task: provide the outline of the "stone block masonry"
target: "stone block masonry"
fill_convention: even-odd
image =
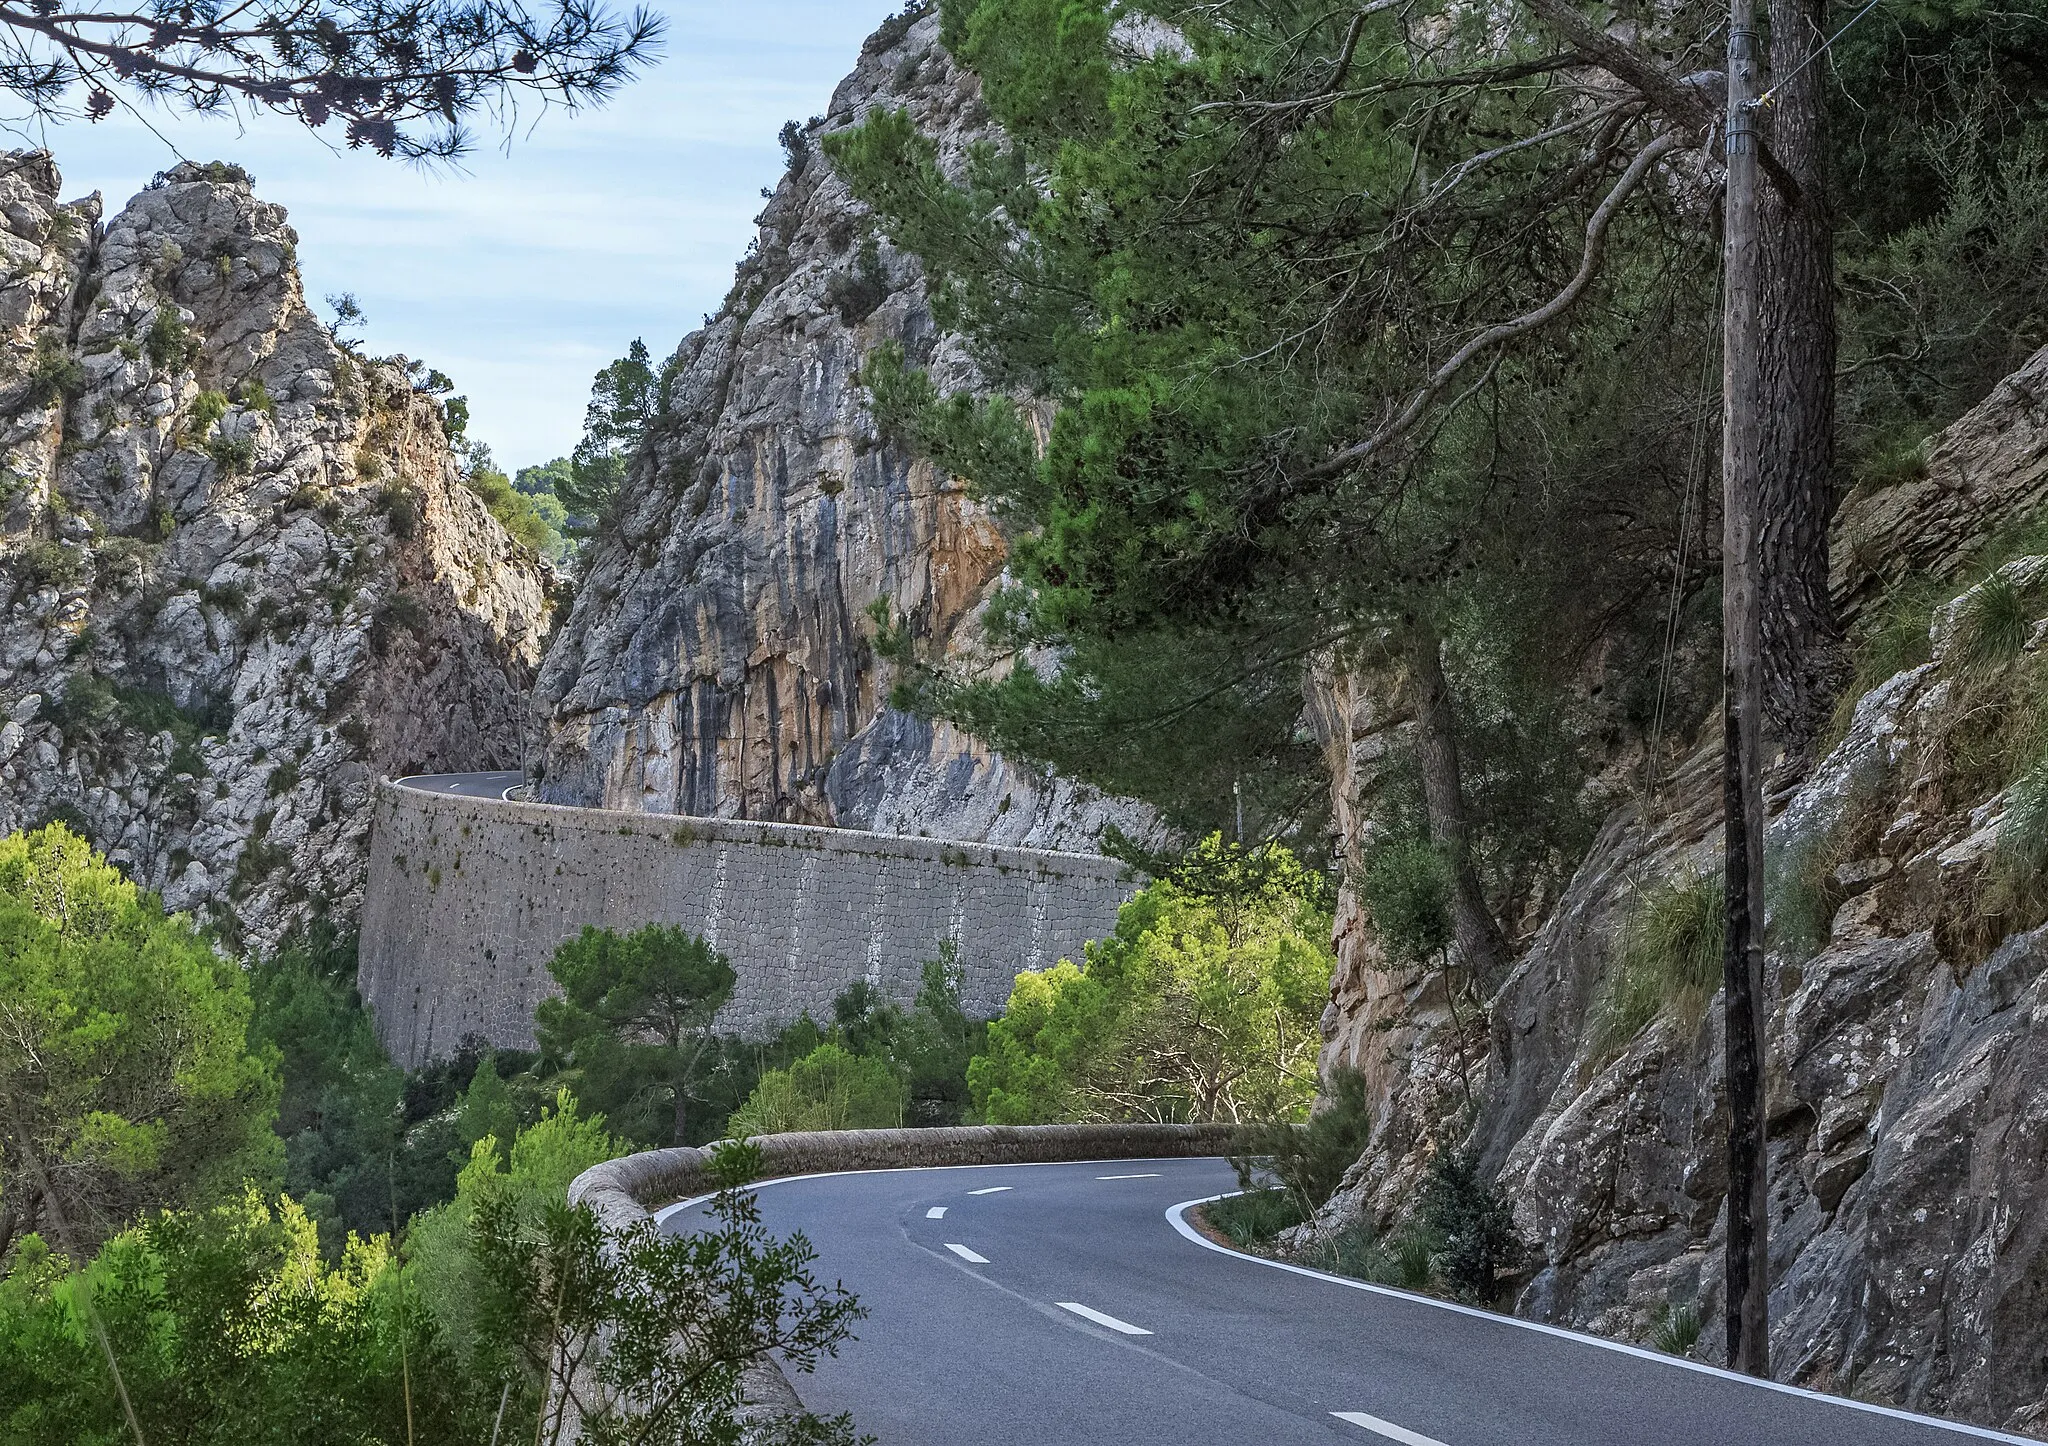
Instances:
[[[386,782],[377,790],[360,939],[359,984],[386,1049],[408,1068],[451,1053],[472,1033],[501,1048],[532,1048],[534,1007],[555,988],[546,965],[558,945],[588,924],[626,931],[657,921],[700,933],[730,958],[739,980],[720,1027],[746,1037],[768,1037],[806,1011],[823,1020],[835,996],[861,978],[907,1005],[919,987],[923,966],[949,939],[957,945],[965,1007],[979,1016],[999,1012],[1017,974],[1081,956],[1085,943],[1113,932],[1118,908],[1138,886],[1122,864],[1100,857],[816,827],[619,812],[436,794]]]

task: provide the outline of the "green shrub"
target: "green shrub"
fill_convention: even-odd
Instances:
[[[87,564],[83,550],[54,539],[38,538],[30,541],[15,554],[20,574],[31,586],[64,588],[75,585],[85,576]]]
[[[854,1054],[837,1043],[826,1042],[784,1070],[772,1070],[762,1076],[753,1093],[728,1121],[728,1133],[739,1137],[811,1130],[840,1130],[900,1127],[904,1122],[906,1100],[902,1082],[885,1059]]]
[[[97,738],[109,732],[119,724],[122,711],[114,685],[93,673],[78,673],[68,680],[62,698],[46,706],[46,716],[68,739]]]
[[[275,402],[261,381],[251,378],[241,383],[235,394],[236,401],[247,410],[273,415],[275,411]]]
[[[1858,700],[1900,672],[1925,664],[1931,659],[1931,626],[1933,610],[1944,598],[1941,584],[1925,576],[1914,576],[1893,587],[1859,619],[1849,641],[1854,676],[1838,700],[1825,746],[1830,749],[1848,734]]]
[[[179,314],[174,304],[167,300],[160,303],[150,327],[145,336],[143,347],[154,366],[160,370],[176,372],[187,368],[196,357],[199,350],[199,341]]]
[[[555,528],[551,527],[533,498],[515,488],[510,479],[492,468],[474,468],[464,476],[465,485],[482,500],[492,515],[515,540],[544,555],[557,556],[562,549],[562,538]]]
[[[404,482],[391,482],[380,488],[377,500],[378,510],[386,517],[394,537],[401,541],[411,541],[416,535],[423,511],[417,491]]]
[[[38,338],[27,377],[27,400],[31,406],[39,408],[75,398],[85,390],[86,375],[82,364],[68,352],[61,341],[53,335],[46,334]]]
[[[230,399],[222,392],[215,390],[200,391],[191,404],[187,418],[187,425],[192,436],[203,440],[211,429],[230,409]]]
[[[1417,1209],[1417,1220],[1440,1244],[1431,1261],[1436,1273],[1453,1295],[1472,1304],[1491,1305],[1500,1294],[1502,1278],[1518,1270],[1527,1250],[1515,1229],[1511,1209],[1497,1189],[1480,1178],[1477,1151],[1443,1149],[1433,1157]]]
[[[1452,941],[1451,901],[1453,886],[1450,864],[1440,850],[1423,838],[1393,840],[1372,851],[1360,891],[1384,947],[1397,962],[1420,963],[1439,955]]]
[[[232,438],[216,437],[207,444],[206,450],[222,478],[230,478],[247,474],[253,470],[255,458],[255,445],[253,439],[242,437]]]
[[[1696,1022],[1721,984],[1725,933],[1724,892],[1721,875],[1685,875],[1662,882],[1645,893],[1626,925],[1599,1009],[1597,1026],[1600,1039],[1611,1048],[1628,1042],[1667,1009],[1685,1021]]]
[[[869,238],[860,245],[851,271],[834,274],[827,282],[826,299],[847,326],[855,326],[867,320],[889,297],[891,288],[890,279],[875,239]]]
[[[402,634],[419,636],[427,625],[427,610],[419,600],[408,593],[396,592],[386,599],[373,616],[368,631],[368,638],[373,654],[382,658]]]
[[[2035,616],[2027,598],[2031,589],[2022,589],[2006,572],[1993,573],[1964,596],[1956,612],[1953,646],[1957,662],[1965,669],[1977,671],[2005,668],[2020,657],[2031,631]]]
[[[1988,944],[2015,932],[2036,928],[2048,920],[2048,753],[2041,755],[2020,776],[2008,790],[1997,846],[1977,886],[1977,911],[1987,926],[1982,943]]]
[[[279,797],[296,788],[301,778],[300,764],[295,760],[288,759],[274,767],[266,781],[267,794],[271,797]]]

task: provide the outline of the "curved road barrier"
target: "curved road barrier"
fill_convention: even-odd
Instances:
[[[1088,1124],[1080,1125],[1000,1126],[805,1132],[755,1137],[763,1158],[763,1179],[812,1174],[957,1166],[1216,1156],[1227,1153],[1236,1127],[1228,1124]],[[707,1148],[672,1148],[639,1153],[597,1165],[574,1179],[569,1190],[570,1203],[588,1205],[607,1225],[627,1225],[661,1207],[711,1190]]]
[[[1226,1151],[1235,1127],[1228,1125],[1096,1125],[996,1126],[791,1133],[755,1138],[763,1156],[764,1180],[827,1173],[954,1166],[1213,1156]],[[622,1228],[649,1218],[654,1210],[709,1190],[708,1149],[672,1148],[639,1153],[592,1167],[570,1183],[569,1202],[589,1207],[608,1228]],[[804,1406],[775,1361],[763,1356],[748,1373],[743,1384],[750,1422],[764,1423],[799,1413]]]

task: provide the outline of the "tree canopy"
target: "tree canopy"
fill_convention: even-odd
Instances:
[[[40,1226],[72,1254],[85,1251],[144,1209],[231,1196],[246,1179],[270,1184],[282,1174],[283,1150],[271,1127],[279,1092],[275,1055],[249,1048],[250,995],[240,967],[216,953],[185,916],[166,915],[159,901],[127,881],[79,836],[57,824],[0,839],[0,1268],[12,1243]]]
[[[1114,935],[1088,947],[1082,966],[1065,960],[1049,971],[1020,974],[1002,1016],[988,1024],[988,1048],[969,1065],[968,1079],[981,1120],[1001,1124],[1107,1120],[1238,1121],[1292,1117],[1306,1110],[1316,1091],[1320,1019],[1333,966],[1324,883],[1275,845],[1249,859],[1212,836],[1177,876],[1151,884],[1122,908]]]
[[[470,148],[469,122],[484,116],[511,134],[525,105],[580,107],[601,103],[656,56],[664,21],[645,8],[621,16],[587,0],[562,0],[532,8],[515,0],[261,0],[239,5],[209,0],[106,9],[52,0],[0,4],[0,86],[31,114],[58,118],[79,110],[95,121],[136,102],[166,104],[203,114],[259,109],[290,117],[318,133],[336,121],[343,145],[418,161],[451,160]]]
[[[713,1020],[736,986],[736,976],[729,962],[703,939],[674,926],[654,924],[624,935],[589,926],[558,949],[548,966],[564,995],[543,1002],[536,1012],[536,1031],[545,1055],[576,1070],[583,1099],[610,1114],[632,1118],[664,1105],[672,1144],[688,1143],[691,1101],[703,1067],[714,1057]]]

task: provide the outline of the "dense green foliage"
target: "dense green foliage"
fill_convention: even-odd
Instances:
[[[1320,842],[1322,757],[1296,727],[1305,662],[1396,668],[1411,634],[1444,637],[1457,664],[1472,793],[1501,893],[1516,893],[1556,846],[1580,838],[1571,719],[1543,705],[1655,583],[1648,561],[1669,545],[1689,470],[1703,347],[1711,335],[1709,237],[1662,225],[1656,196],[1622,212],[1588,302],[1438,390],[1428,377],[1453,336],[1551,297],[1577,264],[1591,205],[1616,182],[1634,144],[1609,133],[1587,166],[1575,131],[1466,167],[1476,137],[1542,131],[1579,103],[1523,41],[1483,58],[1525,84],[1440,86],[1468,56],[1404,45],[1418,17],[1388,12],[1367,23],[1345,79],[1360,104],[1283,106],[1316,85],[1351,16],[1311,5],[1160,6],[1188,43],[1119,63],[1102,5],[994,0],[946,5],[946,29],[1012,140],[972,156],[958,185],[938,173],[936,149],[900,114],[881,114],[827,145],[896,241],[924,258],[940,319],[967,331],[989,376],[1059,403],[1046,449],[1008,403],[942,396],[897,353],[872,357],[865,374],[888,432],[969,479],[1015,526],[1022,593],[1000,616],[1016,638],[1062,645],[1058,678],[1023,669],[997,684],[915,675],[911,698],[1004,744],[1161,803],[1183,825],[1223,823],[1241,789],[1257,828]],[[1423,391],[1445,407],[1353,465],[1328,465]],[[1618,679],[1653,643],[1645,632],[1612,652]],[[1625,477],[1632,506],[1606,505]]]
[[[958,1125],[969,1115],[968,1069],[986,1037],[987,1024],[969,1019],[962,1006],[957,951],[948,940],[937,958],[925,962],[919,991],[907,1012],[865,980],[857,981],[835,999],[831,1025],[823,1031],[807,1018],[783,1033],[773,1052],[787,1063],[768,1068],[764,1050],[759,1081],[726,1126],[732,1134],[766,1134],[786,1130]]]
[[[1624,926],[1599,1009],[1599,1033],[1610,1046],[1625,1044],[1662,1013],[1671,1012],[1688,1027],[1698,1022],[1722,983],[1724,930],[1723,885],[1720,875],[1684,875],[1661,881],[1645,890]]]
[[[736,976],[728,961],[705,941],[674,926],[654,924],[624,936],[590,926],[558,948],[548,967],[564,994],[544,1001],[536,1012],[536,1031],[545,1061],[569,1073],[580,1097],[644,1138],[659,1117],[668,1123],[663,1143],[689,1144],[693,1102],[703,1074],[718,1058],[712,1020],[735,988]]]
[[[124,879],[82,839],[60,824],[0,839],[0,1091],[0,1271],[19,1236],[39,1226],[71,1250],[85,1250],[143,1209],[223,1198],[248,1178],[271,1183],[281,1171],[281,1151],[269,1125],[278,1093],[275,1060],[248,1045],[250,996],[239,968],[217,955],[186,918],[165,915],[159,902]]]
[[[334,1256],[349,1231],[365,1236],[402,1229],[416,1212],[449,1199],[473,1144],[489,1134],[508,1141],[518,1125],[535,1123],[552,1091],[531,1072],[532,1058],[492,1053],[478,1042],[409,1074],[389,1061],[355,990],[355,952],[345,942],[309,941],[249,966],[255,1004],[250,1037],[277,1052],[282,1062],[283,1087],[275,1128],[286,1144],[285,1187],[319,1223],[324,1247]]]
[[[518,487],[491,463],[488,452],[480,448],[473,453],[464,474],[465,485],[480,498],[506,531],[517,541],[555,562],[567,557],[568,545],[560,530],[567,516],[561,503],[550,493],[534,494]]]
[[[987,1050],[967,1070],[976,1110],[985,1122],[1004,1124],[1081,1120],[1238,1120],[1294,1117],[1314,1097],[1319,1018],[1332,970],[1324,883],[1276,845],[1248,852],[1211,838],[1192,851],[1186,867],[1144,889],[1121,909],[1115,934],[1088,947],[1083,966],[1065,960],[1049,971],[1019,975],[1003,1015],[989,1024]]]

